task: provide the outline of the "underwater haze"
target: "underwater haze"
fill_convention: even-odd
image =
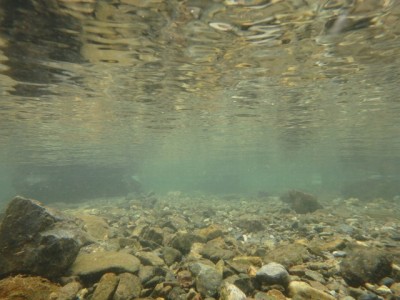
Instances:
[[[169,0],[95,0],[75,1],[53,0],[2,0],[0,8],[0,201],[8,201],[15,193],[45,201],[79,201],[83,199],[148,192],[165,193],[178,191],[189,194],[258,195],[277,195],[289,189],[300,189],[323,196],[398,199],[400,194],[400,2],[395,0],[224,0]]]

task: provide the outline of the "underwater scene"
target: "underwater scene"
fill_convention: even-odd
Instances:
[[[335,300],[400,300],[400,0],[0,0],[0,300],[129,300],[133,299],[200,300]]]

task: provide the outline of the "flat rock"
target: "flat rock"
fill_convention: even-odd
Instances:
[[[139,270],[140,264],[139,259],[134,256],[127,253],[121,252],[108,251],[106,252],[80,253],[77,257],[70,270],[71,275],[75,275],[85,277],[97,277],[102,274],[108,272],[113,272],[118,274],[126,272],[133,273]]]
[[[123,273],[119,275],[119,281],[118,286],[112,299],[115,300],[128,300],[130,299],[139,298],[142,287],[139,277],[130,273]]]
[[[324,292],[317,289],[311,287],[311,286],[304,282],[298,281],[293,281],[289,283],[289,287],[288,288],[290,297],[297,300],[335,300],[335,297],[332,296]]]
[[[116,274],[112,273],[105,273],[101,278],[97,286],[91,299],[94,300],[108,300],[112,299],[113,296],[117,287],[119,280],[118,276]]]
[[[0,228],[0,275],[5,275],[11,273],[25,273],[39,275],[46,277],[54,277],[61,276],[70,266],[74,261],[81,247],[89,241],[88,235],[81,229],[81,225],[78,220],[59,211],[45,206],[38,201],[24,198],[17,196],[10,202],[6,211],[5,216]]]
[[[139,251],[135,253],[135,254],[139,259],[143,265],[160,266],[161,266],[165,265],[164,260],[157,255],[156,253],[152,252]]]

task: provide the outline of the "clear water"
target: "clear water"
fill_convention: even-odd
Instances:
[[[340,195],[351,185],[363,191],[372,195],[391,198],[400,193],[400,122],[399,82],[400,78],[400,2],[395,0],[287,0],[164,1],[158,0],[136,0],[26,1],[2,0],[0,6],[0,180],[1,200],[8,200],[12,194],[24,192],[21,186],[58,182],[64,200],[68,200],[68,190],[92,189],[130,176],[135,176],[146,191],[181,191],[188,193],[256,194],[260,191],[273,195],[294,187],[323,195]],[[97,177],[96,184],[86,184],[87,178]]]

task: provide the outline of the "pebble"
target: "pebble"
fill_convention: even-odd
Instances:
[[[228,283],[224,283],[222,287],[220,293],[220,300],[246,300],[246,296],[243,291],[241,291],[238,287],[233,284]]]
[[[142,287],[139,277],[130,273],[123,273],[119,275],[119,282],[117,288],[113,297],[113,300],[126,300],[134,298],[139,298]]]
[[[287,285],[290,279],[289,278],[289,274],[283,265],[273,262],[263,266],[257,271],[256,276],[257,280],[258,280],[263,283],[272,284],[279,284],[285,286]]]
[[[334,257],[344,257],[348,254],[344,251],[333,251],[332,254]]]
[[[304,282],[298,281],[291,281],[288,288],[289,290],[289,295],[297,300],[335,300],[335,297],[332,296],[324,292],[311,287],[311,286]]]

